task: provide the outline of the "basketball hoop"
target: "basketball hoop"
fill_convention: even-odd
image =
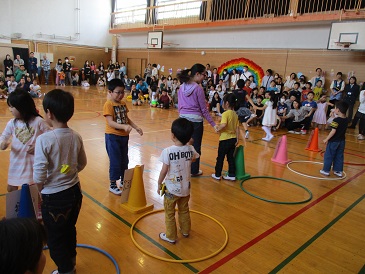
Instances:
[[[349,51],[351,50],[350,46],[355,43],[349,42],[334,42],[337,46],[341,47],[341,50],[345,51]]]

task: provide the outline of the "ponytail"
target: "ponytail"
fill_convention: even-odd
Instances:
[[[181,83],[186,83],[190,81],[196,74],[197,73],[203,73],[205,70],[206,69],[204,65],[198,63],[196,64],[195,64],[189,69],[184,70],[179,74],[177,76]]]

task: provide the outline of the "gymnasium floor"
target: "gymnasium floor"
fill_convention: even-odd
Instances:
[[[174,260],[195,260],[213,254],[223,246],[226,238],[225,231],[215,221],[220,222],[227,231],[228,244],[220,253],[206,260],[182,264],[162,261],[151,257],[140,251],[133,243],[130,236],[130,227],[141,214],[133,214],[120,207],[120,197],[108,192],[108,159],[104,143],[104,130],[105,122],[102,111],[106,96],[106,90],[97,88],[65,87],[75,95],[75,113],[68,125],[82,135],[89,163],[80,175],[84,199],[77,226],[79,243],[95,246],[111,254],[118,263],[122,273],[277,273],[358,273],[365,265],[365,200],[365,141],[356,140],[357,130],[348,130],[345,156],[347,177],[341,180],[331,175],[328,180],[319,174],[320,165],[312,162],[323,162],[322,153],[305,150],[309,135],[288,134],[287,156],[294,161],[312,161],[293,163],[289,167],[300,173],[321,178],[315,179],[294,173],[285,166],[271,162],[278,138],[287,132],[283,130],[275,132],[275,138],[269,143],[262,141],[263,131],[258,127],[250,127],[250,137],[245,146],[245,170],[252,176],[270,176],[287,180],[303,185],[312,192],[314,198],[304,203],[296,203],[308,199],[309,195],[304,189],[284,181],[260,178],[247,181],[243,186],[255,195],[268,199],[295,203],[291,204],[269,203],[248,195],[240,188],[240,182],[216,181],[210,177],[214,170],[217,153],[218,137],[209,124],[205,123],[202,152],[201,167],[204,173],[200,178],[192,178],[190,208],[198,213],[192,211],[192,230],[188,239],[180,236],[175,246],[158,239],[159,232],[164,232],[164,215],[162,211],[147,216],[138,222],[133,233],[136,242],[144,249],[154,255]],[[154,210],[163,209],[163,199],[157,193],[157,181],[161,166],[158,158],[163,148],[171,145],[170,132],[171,122],[178,117],[177,110],[152,109],[147,106],[134,107],[127,101],[130,118],[143,129],[144,135],[140,136],[134,130],[130,136],[129,149],[130,167],[143,164],[145,169],[143,176],[147,201],[154,204]],[[77,273],[116,273],[113,263],[100,253],[78,247]],[[0,216],[5,216],[5,200],[7,171],[9,159],[9,150],[0,151]],[[11,116],[5,101],[0,100],[0,130],[2,131]],[[47,251],[47,263],[44,273],[49,273],[56,268]],[[320,147],[324,149],[322,142],[328,131],[321,131],[319,135]],[[36,99],[37,107],[42,110],[41,99]],[[54,88],[43,86],[46,91]]]

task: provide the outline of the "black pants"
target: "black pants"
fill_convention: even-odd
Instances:
[[[215,169],[215,176],[220,177],[222,172],[224,161],[225,156],[227,157],[228,165],[228,176],[233,177],[235,177],[235,168],[234,153],[237,140],[236,138],[231,138],[233,139],[230,139],[219,141],[218,154]]]
[[[42,194],[42,198],[43,200],[41,209],[44,223],[48,238],[47,242],[50,252],[50,256],[56,264],[59,272],[64,273],[70,272],[74,269],[76,260],[76,224],[81,206],[82,202],[82,195],[79,183],[72,187],[60,192],[52,194]]]
[[[299,122],[294,122],[293,119],[288,119],[286,123],[286,126],[288,130],[292,130],[303,127],[303,125],[305,130],[309,130],[310,124],[310,117],[306,117],[305,119]]]

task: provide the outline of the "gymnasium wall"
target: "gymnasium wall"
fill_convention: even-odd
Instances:
[[[212,67],[217,67],[229,60],[242,57],[250,59],[259,65],[265,70],[270,68],[281,75],[286,76],[293,72],[297,73],[302,72],[305,76],[310,77],[314,76],[316,67],[321,67],[325,72],[326,79],[332,80],[337,72],[340,71],[346,74],[354,72],[359,82],[365,82],[365,54],[361,52],[346,52],[340,51],[284,49],[278,50],[256,49],[258,50],[238,49],[224,49],[204,50],[205,55],[202,55],[200,49],[184,49],[179,50],[175,49],[151,50],[126,50],[118,49],[119,60],[138,59],[148,59],[149,62],[159,64],[165,68],[165,72],[158,72],[161,74],[168,75],[168,69],[173,68],[173,75],[175,75],[178,68],[183,69],[190,66],[195,63],[201,63],[203,64],[210,63]],[[326,87],[329,87],[330,81],[326,81]],[[127,63],[128,72],[134,68],[129,68]],[[141,67],[142,71],[145,68]]]
[[[165,68],[165,72],[159,73],[168,75],[168,69],[172,67],[174,76],[178,68],[182,69],[198,62],[203,64],[210,63],[212,67],[217,67],[229,60],[242,57],[249,59],[261,66],[265,70],[270,68],[281,75],[286,76],[293,72],[301,72],[308,77],[313,77],[316,67],[321,67],[325,72],[327,80],[327,88],[337,72],[340,71],[347,75],[353,72],[360,82],[365,81],[365,52],[327,51],[327,45],[331,22],[319,22],[294,25],[267,25],[215,30],[206,29],[183,31],[164,31],[163,41],[172,44],[166,45],[162,50],[154,49],[146,50],[147,33],[120,34],[118,40],[118,61],[127,61],[127,69],[134,73],[140,69],[142,74],[144,67],[135,68],[138,58],[143,60],[139,63],[144,64],[144,59],[151,63],[159,64]],[[133,60],[131,68],[128,64],[128,59]]]
[[[111,36],[108,32],[110,24],[111,1],[66,0],[59,1],[39,0],[35,1],[23,0],[1,0],[1,14],[0,37],[15,37],[35,41],[46,41],[58,43],[65,43],[75,45],[82,45],[102,47],[111,47],[112,43]],[[10,43],[10,39],[2,39],[0,42],[6,42]],[[80,7],[79,11],[75,8]]]

